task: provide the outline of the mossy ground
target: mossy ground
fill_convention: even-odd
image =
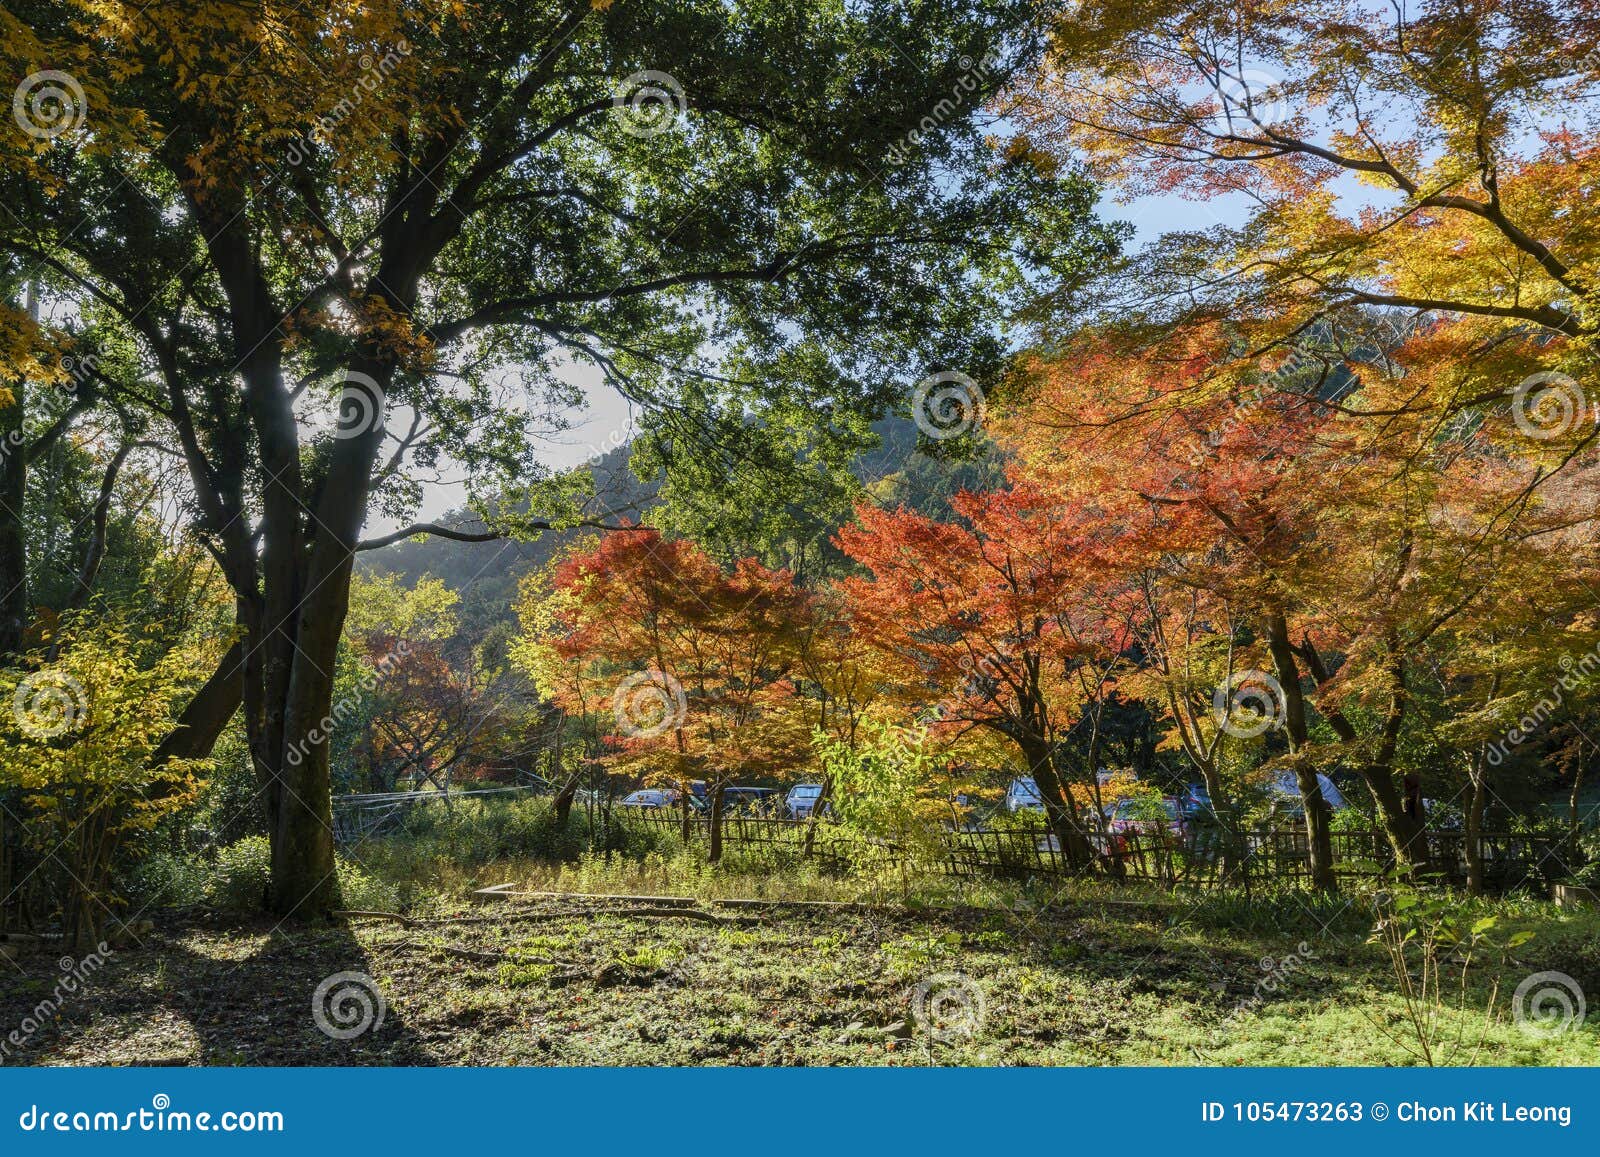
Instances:
[[[7,1063],[41,1064],[490,1065],[885,1065],[1416,1064],[1407,1018],[1384,958],[1350,922],[1325,928],[1317,917],[1281,931],[1202,926],[1176,902],[1072,902],[1054,910],[851,908],[705,909],[723,922],[632,914],[626,901],[566,897],[495,906],[437,905],[415,926],[379,921],[297,928],[170,916],[138,945],[120,949]],[[1514,988],[1533,971],[1560,970],[1600,1001],[1600,942],[1593,917],[1551,915],[1517,958],[1484,961],[1474,970],[1465,1010],[1444,1013],[1442,1035],[1458,1041],[1451,1063],[1600,1065],[1600,1008],[1580,1029],[1540,1036],[1513,1022],[1509,1005]],[[313,993],[325,978],[344,971],[372,976],[384,1000],[383,1024],[349,1040],[331,1039],[312,1020]],[[57,979],[52,955],[22,959],[0,982],[0,1035],[25,1021]],[[918,986],[933,982],[922,1022],[913,1013]]]

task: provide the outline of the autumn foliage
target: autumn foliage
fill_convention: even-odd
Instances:
[[[721,789],[740,776],[777,773],[800,762],[808,751],[810,719],[794,688],[807,602],[788,574],[745,558],[725,572],[692,542],[666,539],[652,529],[634,529],[609,534],[596,548],[569,556],[525,591],[524,620],[534,627],[521,657],[549,696],[569,711],[611,717],[609,767],[679,790],[686,824],[693,780],[706,780],[714,821],[721,820]],[[719,830],[714,822],[712,856],[720,855]]]

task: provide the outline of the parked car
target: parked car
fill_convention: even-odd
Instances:
[[[1273,814],[1282,819],[1301,820],[1304,815],[1304,805],[1295,774],[1292,770],[1282,770],[1268,783],[1268,798]],[[1342,792],[1326,774],[1318,773],[1317,777],[1322,796],[1332,811],[1340,811],[1349,806]]]
[[[673,789],[641,789],[631,793],[619,802],[619,806],[646,809],[664,808],[673,806],[678,801],[679,793]]]
[[[771,810],[778,794],[775,789],[731,785],[723,788],[723,807],[726,814],[739,813],[750,814],[765,813]]]
[[[790,818],[798,820],[810,818],[822,794],[822,784],[809,783],[796,785],[788,793],[785,799],[785,804]],[[824,814],[827,810],[825,805]]]
[[[1119,849],[1126,845],[1128,835],[1165,833],[1177,841],[1187,837],[1188,824],[1179,799],[1175,797],[1163,797],[1158,799],[1131,797],[1118,801],[1107,824],[1108,840],[1112,849]]]
[[[1035,780],[1031,777],[1019,777],[1013,779],[1008,786],[1003,805],[1006,811],[1013,814],[1023,810],[1044,811],[1044,801]]]
[[[1185,817],[1191,820],[1200,819],[1210,819],[1214,817],[1214,804],[1204,783],[1192,782],[1185,786],[1183,793],[1178,796],[1180,807]]]

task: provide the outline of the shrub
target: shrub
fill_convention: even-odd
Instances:
[[[23,667],[0,668],[0,700],[11,708],[0,714],[0,790],[21,798],[23,849],[38,861],[21,876],[23,884],[42,871],[44,888],[60,906],[63,933],[68,944],[97,941],[107,910],[123,900],[115,891],[115,871],[154,843],[153,832],[169,817],[189,806],[198,795],[207,760],[171,759],[152,766],[151,757],[172,727],[179,707],[214,658],[203,640],[165,648],[125,612],[64,617],[50,649],[25,656]]]
[[[232,911],[255,911],[261,907],[270,881],[271,854],[269,842],[265,836],[250,836],[219,850],[205,898],[207,903],[220,909]]]
[[[212,877],[212,867],[192,854],[157,851],[143,859],[132,872],[124,887],[135,911],[159,907],[179,908],[196,907],[206,902]]]
[[[400,905],[399,892],[394,886],[369,874],[359,865],[341,857],[337,861],[339,885],[344,906],[353,909],[389,911]]]

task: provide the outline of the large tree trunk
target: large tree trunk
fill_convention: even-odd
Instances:
[[[1413,871],[1425,870],[1429,864],[1425,830],[1421,815],[1409,815],[1394,782],[1394,766],[1401,728],[1408,702],[1405,665],[1398,651],[1398,642],[1391,634],[1386,640],[1389,652],[1387,671],[1390,682],[1390,696],[1377,737],[1377,755],[1358,769],[1376,804],[1386,834],[1400,861]],[[1359,736],[1352,722],[1338,708],[1329,708],[1322,713],[1329,725],[1345,744],[1354,744]],[[1306,658],[1312,676],[1320,688],[1331,675],[1308,636],[1299,650]],[[1283,627],[1283,637],[1287,647],[1287,629]]]
[[[327,478],[315,510],[302,594],[282,618],[293,630],[288,676],[278,711],[268,711],[269,735],[275,717],[281,719],[282,759],[279,769],[280,802],[273,853],[272,908],[283,915],[302,910],[308,915],[321,914],[339,905],[331,810],[330,734],[344,705],[333,704],[333,676],[347,610],[355,547],[365,516],[373,466],[383,435],[381,420],[363,433],[336,439]],[[351,373],[387,389],[391,374],[386,364],[365,360]],[[277,593],[268,585],[269,607]],[[269,668],[269,687],[275,683]]]
[[[1584,753],[1588,740],[1580,735],[1575,760],[1574,782],[1569,797],[1568,820],[1568,847],[1567,851],[1569,862],[1577,863],[1580,857],[1580,841],[1581,827],[1580,802],[1585,770]]]
[[[710,787],[710,812],[708,862],[712,864],[719,863],[722,855],[723,845],[724,785],[720,778],[713,781]]]
[[[1215,760],[1207,760],[1199,766],[1212,806],[1213,817],[1220,834],[1221,844],[1219,851],[1219,875],[1224,882],[1230,881],[1243,865],[1242,849],[1239,845],[1240,831],[1232,800],[1228,794]]]
[[[1469,797],[1464,826],[1465,856],[1467,867],[1467,886],[1469,893],[1476,896],[1483,894],[1485,885],[1481,838],[1487,795],[1486,787],[1479,776],[1474,774],[1469,787]]]
[[[1392,769],[1386,766],[1370,765],[1357,769],[1375,801],[1386,833],[1400,862],[1413,871],[1420,871],[1429,867],[1429,860],[1424,822],[1420,815],[1413,816],[1407,812],[1403,799],[1394,782]]]
[[[1318,774],[1314,767],[1298,764],[1295,769],[1296,781],[1301,794],[1308,842],[1310,872],[1314,886],[1320,890],[1331,892],[1337,890],[1337,886],[1331,837],[1331,808],[1321,790]]]

